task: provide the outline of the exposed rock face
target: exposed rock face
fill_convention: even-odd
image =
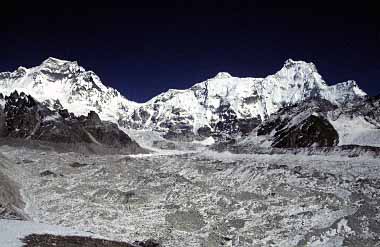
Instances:
[[[336,105],[341,105],[358,100],[366,95],[353,80],[331,86],[326,83],[318,72],[314,64],[301,61],[287,60],[281,69],[277,72],[264,78],[241,78],[235,77],[225,72],[218,73],[215,77],[196,84],[189,89],[181,90],[170,90],[159,95],[144,103],[138,103],[127,100],[116,90],[105,86],[93,71],[87,71],[76,62],[65,61],[53,58],[49,58],[40,65],[29,69],[21,67],[13,72],[0,73],[0,87],[3,93],[8,94],[15,90],[28,92],[50,110],[61,110],[61,115],[65,118],[69,117],[69,112],[79,115],[86,115],[91,111],[96,112],[102,120],[109,120],[127,128],[156,130],[168,134],[164,136],[170,140],[191,141],[201,139],[212,136],[218,139],[224,140],[247,134],[281,108],[299,103],[315,98],[327,100]]]
[[[284,148],[317,147],[326,147],[339,145],[339,136],[337,132],[327,119],[328,112],[336,110],[338,107],[326,100],[313,99],[304,103],[284,108],[275,114],[274,114],[257,128],[257,136],[267,136],[271,139],[272,147]]]
[[[117,148],[128,148],[133,152],[140,152],[144,150],[125,133],[119,129],[115,123],[101,121],[97,113],[93,111],[89,111],[88,116],[83,116],[78,117],[64,109],[56,111],[51,110],[38,102],[28,95],[16,91],[10,95],[4,97],[5,106],[0,114],[1,124],[0,128],[1,132],[1,137],[26,138],[26,139],[46,141],[56,143],[82,143],[95,144],[101,146]]]
[[[270,147],[279,148],[300,148],[315,147],[354,146],[369,146],[380,147],[380,114],[379,109],[380,101],[380,97],[369,97],[347,103],[340,105],[336,105],[327,100],[316,98],[311,99],[304,102],[290,106],[284,107],[264,121],[246,137],[236,139],[236,143],[222,143],[213,147],[218,150],[223,150],[227,148],[232,148],[236,151],[239,147],[245,150],[250,146],[261,149]]]
[[[38,107],[37,104],[33,98],[22,93],[20,94],[16,91],[9,95],[9,97],[5,96],[5,103],[4,112],[0,114],[4,114],[3,118],[5,120],[2,127],[2,131],[3,136],[7,136],[14,137],[24,138],[30,135],[33,130],[35,126],[39,124],[39,114],[43,115],[47,113],[43,113]]]
[[[15,72],[10,72],[0,73],[0,92],[7,95],[16,90],[19,92],[26,92],[51,110],[66,109],[78,116],[83,115],[87,115],[91,110],[96,112],[100,115],[102,120],[117,122],[119,118],[117,115],[123,112],[129,112],[137,103],[129,101],[116,90],[105,86],[97,75],[91,71],[87,71],[76,62],[66,61],[49,57],[38,66],[31,68],[20,67]]]
[[[375,96],[373,97],[369,97],[363,100],[352,102],[346,103],[348,104],[341,108],[341,113],[344,114],[348,115],[353,118],[355,117],[362,116],[368,121],[372,122],[373,123],[377,123],[380,127],[380,96]]]
[[[238,122],[239,130],[243,135],[247,135],[251,132],[262,123],[261,119],[255,118],[251,118],[247,119],[239,119]]]
[[[120,147],[132,144],[137,145],[130,137],[118,128],[116,124],[109,122],[102,122],[99,117],[95,112],[91,111],[86,119],[82,122],[83,128],[87,133],[92,140],[91,136],[95,138],[97,142],[107,145]]]
[[[47,247],[51,246],[62,247],[95,247],[93,246],[100,247],[161,247],[160,243],[154,240],[136,241],[132,244],[124,242],[113,241],[88,237],[80,236],[59,236],[48,234],[31,234],[22,239],[22,240],[26,247]]]
[[[288,148],[311,147],[311,146],[318,147],[325,147],[336,146],[339,141],[339,137],[337,132],[331,124],[327,120],[322,117],[312,115],[297,125],[293,126],[288,129],[284,129],[280,131],[275,134],[275,139],[272,145],[273,147],[284,148]]]
[[[109,120],[126,128],[155,130],[168,140],[185,142],[200,141],[212,136],[216,142],[223,142],[242,137],[249,136],[252,131],[259,136],[269,135],[274,139],[274,132],[290,127],[287,122],[294,124],[294,116],[300,116],[299,123],[314,113],[308,109],[310,101],[319,102],[317,107],[312,106],[315,112],[329,122],[338,133],[340,145],[377,145],[380,138],[380,106],[380,97],[368,98],[353,80],[329,86],[318,72],[314,64],[288,59],[279,71],[264,78],[238,78],[224,72],[184,90],[169,90],[144,103],[136,103],[128,100],[117,91],[104,85],[93,71],[87,71],[76,63],[57,59],[49,58],[40,65],[29,69],[21,67],[13,72],[0,73],[0,91],[8,95],[16,89],[28,92],[31,96],[13,94],[6,99],[0,94],[0,104],[10,113],[6,116],[0,114],[0,136],[8,136],[51,141],[58,138],[67,144],[80,141],[87,143],[102,143],[106,145],[123,146],[129,142],[128,138],[113,125],[100,120]],[[315,145],[333,145],[331,141],[320,143]],[[286,146],[283,142],[276,141],[275,145]],[[37,109],[34,105],[35,100],[39,101]],[[56,125],[60,125],[57,131]]]
[[[328,101],[335,105],[340,105],[350,101],[354,101],[366,96],[364,92],[360,90],[354,81],[350,81],[332,86],[328,86],[312,63],[307,63],[300,61],[287,60],[281,70],[274,74],[263,78],[238,78],[226,73],[220,73],[213,78],[197,84],[186,90],[170,90],[137,107],[131,118],[127,115],[122,117],[120,124],[142,128],[150,128],[161,131],[177,132],[179,134],[190,135],[183,130],[185,126],[194,133],[202,132],[201,128],[210,127],[211,135],[217,139],[225,140],[240,135],[246,135],[261,123],[282,108],[309,100],[313,98]]]

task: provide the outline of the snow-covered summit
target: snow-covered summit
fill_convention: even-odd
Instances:
[[[135,109],[130,119],[123,119],[133,127],[151,128],[161,130],[175,129],[177,128],[189,130],[195,133],[199,129],[205,127],[215,130],[219,126],[224,126],[223,122],[235,122],[240,119],[248,120],[255,119],[262,121],[285,106],[299,103],[311,98],[325,99],[337,105],[362,97],[366,95],[355,83],[351,81],[329,86],[318,72],[316,66],[312,63],[288,59],[279,71],[264,78],[255,78],[251,77],[243,78],[235,77],[225,72],[221,72],[212,78],[196,84],[189,89],[183,90],[170,90],[159,95]]]
[[[230,73],[226,72],[220,72],[213,78],[218,79],[224,79],[231,78],[232,76]]]
[[[90,111],[94,111],[98,112],[102,119],[117,122],[119,112],[126,112],[130,108],[137,104],[128,100],[115,89],[105,86],[97,75],[91,71],[87,71],[76,62],[62,60],[50,57],[44,61],[38,66],[27,69],[23,67],[18,68],[16,71],[0,73],[0,92],[7,95],[16,90],[20,92],[25,92],[52,108],[66,108],[77,115],[86,115]]]
[[[43,64],[41,65],[46,66],[60,66],[68,64],[76,64],[78,67],[78,65],[77,61],[69,61],[56,58],[52,57],[49,57],[41,63]]]
[[[25,92],[52,108],[66,108],[77,115],[86,115],[90,111],[96,111],[102,119],[117,122],[124,127],[164,130],[179,128],[188,130],[195,133],[199,128],[206,127],[212,130],[223,125],[222,122],[252,119],[264,120],[284,106],[298,103],[310,98],[321,98],[338,105],[366,95],[357,85],[354,81],[350,81],[330,86],[325,82],[313,63],[288,59],[279,71],[264,78],[256,78],[252,77],[242,78],[236,77],[226,72],[220,72],[214,77],[194,85],[190,89],[176,90],[169,90],[142,104],[130,101],[123,96],[116,90],[103,84],[98,76],[93,71],[88,71],[75,62],[67,61],[54,58],[47,58],[41,65],[30,68],[19,67],[16,71],[0,73],[0,92],[6,95],[16,90]]]

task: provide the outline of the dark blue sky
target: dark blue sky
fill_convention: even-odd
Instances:
[[[179,1],[165,6],[148,4],[116,6],[112,8],[99,7],[78,2],[74,4],[65,3],[60,6],[42,5],[26,6],[6,9],[0,18],[0,71],[15,70],[20,64],[27,67],[37,65],[50,56],[70,60],[77,60],[80,65],[97,73],[104,83],[117,89],[130,99],[142,102],[170,88],[187,88],[195,83],[211,77],[220,71],[226,71],[236,76],[247,76],[262,77],[273,73],[280,69],[287,58],[314,62],[325,80],[330,83],[335,83],[353,79],[367,92],[372,95],[380,94],[380,25],[375,6],[361,4],[324,4],[318,0],[318,6],[290,5],[279,6],[261,1],[220,1],[196,4],[192,1]]]

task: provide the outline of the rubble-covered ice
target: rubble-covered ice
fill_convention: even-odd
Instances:
[[[380,197],[379,160],[370,156],[346,157],[336,155],[276,154],[243,154],[219,153],[203,149],[182,152],[166,150],[163,154],[157,153],[135,156],[115,155],[101,156],[91,155],[87,156],[73,153],[59,153],[2,146],[0,157],[16,167],[18,172],[11,177],[20,184],[26,205],[25,211],[33,221],[92,232],[113,240],[133,241],[152,238],[160,241],[165,246],[376,246],[380,236]],[[40,176],[47,169],[56,175]],[[82,165],[72,165],[76,162]]]

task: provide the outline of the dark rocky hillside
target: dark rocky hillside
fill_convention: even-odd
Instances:
[[[101,121],[98,115],[94,111],[89,112],[87,116],[80,116],[78,117],[64,109],[58,110],[51,110],[28,95],[15,91],[9,96],[0,96],[4,102],[4,107],[0,112],[0,137],[41,141],[59,144],[80,144],[93,146],[97,149],[106,148],[122,149],[129,153],[138,153],[145,151],[125,133],[119,129],[117,125],[111,122]]]
[[[327,119],[326,114],[337,109],[338,107],[325,100],[314,99],[303,103],[282,108],[279,112],[273,115],[259,126],[257,130],[257,136],[272,136],[272,147],[281,148],[298,148],[315,146],[313,147],[330,147],[338,145],[339,141],[339,136],[337,132]]]
[[[275,133],[275,139],[272,145],[273,147],[284,148],[293,148],[317,146],[320,147],[327,147],[336,146],[339,141],[339,136],[337,132],[331,124],[327,120],[322,117],[312,115],[297,125],[280,131]]]
[[[123,242],[112,241],[101,239],[97,239],[88,237],[76,236],[57,236],[48,234],[40,235],[36,234],[32,234],[24,238],[23,241],[25,243],[24,247],[49,247],[53,246],[58,247],[162,247],[159,243],[153,240],[141,241],[137,241],[132,244]]]

